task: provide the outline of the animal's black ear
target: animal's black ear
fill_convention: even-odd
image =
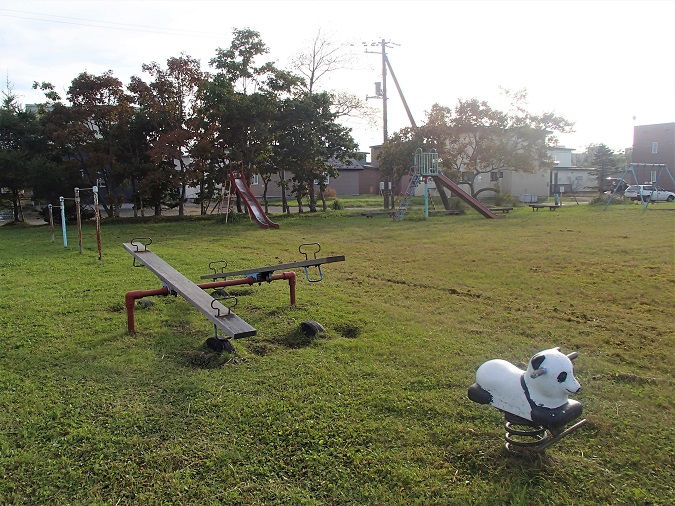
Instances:
[[[541,365],[545,359],[545,355],[540,355],[533,357],[531,362],[532,364],[533,369],[538,369],[542,366]]]

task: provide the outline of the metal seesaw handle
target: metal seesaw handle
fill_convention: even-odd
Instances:
[[[321,245],[317,242],[310,243],[304,243],[300,245],[298,249],[300,253],[305,256],[305,260],[309,260],[309,254],[313,252],[313,259],[317,259],[317,255],[321,249]],[[311,279],[309,272],[308,267],[303,268],[305,276],[308,282],[313,283],[322,281],[323,275],[321,265],[317,265],[318,273],[319,275],[318,279]],[[312,246],[316,247],[311,251],[303,251],[303,248],[311,247]]]
[[[308,270],[310,268],[306,267],[303,268],[305,276],[308,282],[313,283],[322,281],[323,277],[323,275],[321,265],[317,265],[318,272],[319,276],[318,279],[313,279],[311,278]]]
[[[139,237],[137,238],[132,238],[130,242],[131,245],[135,247],[137,252],[140,251],[147,251],[147,247],[151,244],[152,244],[152,239],[148,237]],[[144,249],[138,249],[142,247]]]
[[[316,247],[314,251],[313,252],[313,258],[315,259],[317,258],[317,254],[320,252],[321,248],[320,244],[317,242],[313,242],[311,243],[304,243],[300,245],[298,249],[300,253],[304,255],[305,256],[305,260],[309,260],[309,253],[312,253],[312,251],[309,252],[303,251],[303,247],[315,246]]]
[[[213,261],[208,264],[208,268],[212,270],[214,274],[217,274],[225,272],[225,270],[228,264],[228,261],[224,260],[215,260],[217,261]],[[216,265],[220,265],[220,270],[217,270],[215,266],[218,266]]]
[[[138,238],[131,238],[130,244],[134,247],[136,252],[143,252],[148,251],[147,248],[152,243],[152,239],[148,237],[140,237]],[[137,263],[136,257],[134,257],[132,263],[133,267],[145,267],[145,265],[141,263]]]
[[[232,309],[237,305],[238,301],[237,297],[233,295],[229,295],[222,297],[218,298],[214,298],[211,302],[211,308],[216,310],[216,316],[219,317],[224,316],[228,316],[232,313]],[[225,315],[221,314],[220,308],[214,307],[214,303],[218,302],[223,303],[221,302],[225,300],[232,300],[235,302],[230,305],[223,304],[229,312]]]

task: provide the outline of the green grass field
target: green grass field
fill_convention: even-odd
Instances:
[[[103,224],[103,261],[98,261],[93,225],[84,228],[84,252],[79,254],[74,226],[70,227],[69,248],[50,242],[49,227],[5,225],[0,232],[0,504],[52,505],[269,504],[329,505],[666,505],[675,503],[674,377],[675,205],[659,204],[644,212],[640,206],[567,206],[554,212],[517,208],[501,220],[487,220],[473,212],[424,220],[414,213],[401,223],[383,216],[368,219],[347,211],[272,217],[282,228],[264,231],[245,219],[227,225],[216,219],[110,221]],[[208,271],[208,262],[225,258],[232,270],[300,260],[299,243],[320,242],[321,256],[345,255],[347,261],[326,266],[322,283],[308,283],[299,272],[296,307],[289,307],[287,282],[231,288],[238,297],[237,314],[258,329],[258,336],[236,341],[236,354],[214,355],[203,345],[214,329],[202,315],[179,297],[154,297],[154,306],[136,311],[137,334],[127,334],[124,295],[129,290],[159,288],[159,281],[147,269],[135,268],[121,243],[149,235],[152,250],[195,282]],[[522,366],[535,352],[554,346],[580,353],[574,365],[583,388],[577,396],[590,423],[532,461],[508,455],[503,448],[504,424],[497,409],[471,402],[465,394],[480,363],[500,357]],[[310,340],[298,328],[305,319],[321,322],[327,333]]]

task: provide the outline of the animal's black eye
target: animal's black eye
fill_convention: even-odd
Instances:
[[[561,372],[557,377],[557,381],[560,383],[566,381],[567,377],[567,372]]]

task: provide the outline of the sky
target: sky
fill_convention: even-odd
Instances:
[[[453,108],[459,100],[477,99],[487,101],[494,109],[507,109],[503,89],[528,91],[527,109],[533,113],[553,112],[575,123],[575,133],[559,135],[560,144],[581,152],[589,145],[602,143],[619,152],[632,145],[634,125],[675,122],[675,0],[498,1],[482,0],[275,0],[0,0],[0,69],[4,93],[9,87],[23,105],[45,101],[43,93],[31,89],[32,82],[49,81],[63,97],[72,80],[83,71],[99,75],[109,70],[126,85],[132,75],[143,76],[142,64],[156,62],[165,67],[167,59],[185,54],[200,60],[205,71],[218,48],[229,48],[233,30],[249,28],[258,32],[270,51],[264,59],[287,69],[293,56],[308,52],[312,41],[319,33],[344,46],[353,58],[350,68],[334,72],[318,85],[324,89],[350,92],[361,98],[375,94],[374,82],[382,82],[381,40],[388,41],[387,55],[417,125],[422,124],[434,103]],[[375,125],[358,119],[344,120],[363,152],[383,141],[382,100],[370,99],[367,104],[377,109]],[[388,133],[411,125],[389,73],[388,78]]]

